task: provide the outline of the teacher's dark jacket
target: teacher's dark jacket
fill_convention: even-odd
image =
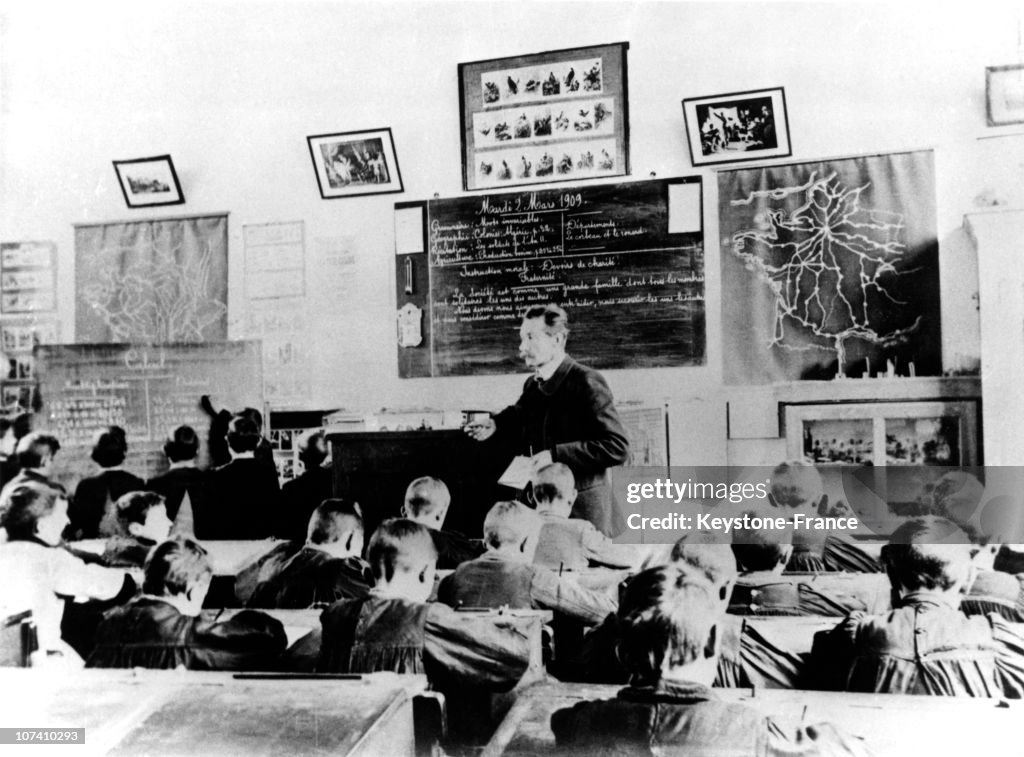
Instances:
[[[608,468],[625,463],[629,452],[629,443],[614,406],[612,394],[602,375],[566,356],[550,379],[542,381],[533,375],[526,380],[521,397],[512,405],[495,416],[498,434],[506,440],[521,454],[535,454],[548,449],[554,461],[566,464],[574,474],[578,496],[570,516],[587,520],[608,536],[621,531],[621,524],[613,522],[613,507]]]

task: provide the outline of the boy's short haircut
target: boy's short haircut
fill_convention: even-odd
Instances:
[[[540,516],[536,512],[525,505],[516,501],[499,501],[490,509],[485,518],[483,529],[485,545],[495,548],[499,548],[503,545],[520,543],[530,536],[538,533],[541,526]]]
[[[736,580],[737,576],[736,559],[729,544],[721,543],[713,534],[699,534],[683,537],[673,545],[670,555],[670,561],[680,569],[691,573],[709,582],[718,589],[723,589]]]
[[[212,568],[210,564],[207,551],[195,541],[189,539],[165,541],[151,550],[145,562],[143,592],[154,596],[175,595],[182,595],[205,579],[212,577]]]
[[[258,434],[261,434],[263,429],[263,418],[262,414],[258,409],[251,407],[245,407],[237,414],[253,422],[256,427]]]
[[[799,460],[784,462],[775,467],[772,473],[770,481],[770,490],[773,500],[779,507],[788,508],[795,508],[810,504],[817,504],[824,493],[823,483],[820,474],[814,465]],[[789,481],[779,481],[789,477]],[[783,483],[789,484],[784,487]]]
[[[449,506],[451,498],[450,492],[447,486],[442,480],[428,476],[423,476],[412,481],[407,488],[405,495],[405,505],[408,515],[415,518],[430,516],[441,509]]]
[[[162,495],[151,491],[133,491],[123,495],[116,501],[115,505],[119,522],[126,527],[133,522],[144,526],[149,510],[154,507],[166,506],[166,500]]]
[[[621,598],[618,613],[620,633],[619,656],[635,683],[657,681],[665,668],[685,665],[712,654],[714,647],[713,630],[722,613],[722,605],[716,601],[711,585],[675,564],[648,569],[638,574],[630,581]]]
[[[97,435],[91,454],[92,460],[102,467],[107,468],[117,466],[124,462],[128,449],[125,429],[118,426],[110,426]]]
[[[255,422],[241,413],[232,417],[229,422],[226,436],[229,448],[236,453],[255,452],[260,440],[260,432]]]
[[[30,539],[36,535],[37,522],[52,512],[58,499],[64,497],[63,493],[44,484],[32,482],[18,485],[6,496],[6,508],[2,517],[2,524],[7,532],[9,540]]]
[[[179,462],[194,459],[198,454],[200,442],[198,436],[193,428],[187,425],[181,425],[173,430],[163,445],[163,449],[165,454],[171,462]]]
[[[39,468],[43,463],[44,455],[54,456],[60,448],[60,444],[56,437],[42,432],[33,432],[21,437],[16,446],[16,454],[20,467],[30,469]]]
[[[383,521],[371,538],[367,553],[367,558],[376,579],[390,581],[398,573],[419,570],[424,563],[436,562],[437,552],[428,528],[409,519],[395,518]]]
[[[788,558],[793,540],[793,533],[788,529],[777,531],[769,531],[762,529],[736,529],[733,533],[732,550],[741,568],[746,571],[770,571]]]
[[[307,435],[299,441],[298,456],[307,470],[318,468],[328,456],[328,450],[327,445],[323,431],[316,431]]]
[[[535,474],[532,488],[534,501],[538,504],[551,502],[557,499],[568,497],[575,488],[575,479],[570,468],[563,463],[554,462],[539,469]]]
[[[335,543],[350,533],[363,533],[363,523],[361,509],[357,502],[344,498],[332,498],[323,501],[314,511],[310,519],[307,531],[308,541],[314,544],[326,544]]]
[[[893,584],[909,591],[928,590],[949,590],[964,575],[971,556],[972,549],[968,535],[954,523],[944,518],[928,516],[909,520],[897,528],[890,537],[890,542],[881,549],[881,560]]]

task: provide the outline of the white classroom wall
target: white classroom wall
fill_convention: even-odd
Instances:
[[[936,149],[944,361],[948,371],[976,367],[980,352],[976,252],[961,227],[962,216],[987,201],[1023,205],[1021,130],[986,128],[984,117],[984,67],[1020,61],[1021,8],[1014,4],[903,5],[855,3],[523,2],[279,2],[0,4],[0,241],[51,240],[58,244],[60,319],[65,342],[74,336],[74,223],[230,211],[230,335],[243,336],[242,225],[300,220],[305,222],[309,281],[317,280],[312,244],[321,239],[355,252],[352,297],[324,298],[310,341],[317,349],[311,408],[497,407],[517,396],[523,375],[399,380],[395,358],[393,203],[461,194],[457,64],[466,61],[627,40],[632,177],[703,174],[707,287],[707,363],[702,367],[606,372],[617,398],[670,403],[673,461],[709,465],[744,456],[745,446],[726,443],[726,400],[745,391],[722,386],[718,229],[715,174],[692,169],[682,133],[681,98],[768,87],[785,86],[795,160],[928,148]],[[305,136],[385,126],[392,128],[405,193],[328,201],[319,197]],[[183,207],[127,210],[110,161],[171,153],[188,201]]]

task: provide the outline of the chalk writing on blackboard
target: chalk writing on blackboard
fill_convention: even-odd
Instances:
[[[429,361],[400,356],[400,373],[408,376],[514,372],[521,370],[512,333],[525,307],[555,301],[569,310],[572,330],[570,352],[583,361],[600,368],[669,366],[704,362],[704,270],[702,233],[668,233],[668,187],[675,181],[700,182],[690,179],[638,182],[565,190],[537,191],[430,201],[426,203],[429,293],[419,297],[400,285],[398,304],[413,303],[430,311]]]
[[[190,424],[204,437],[210,420],[198,405],[201,395],[212,395],[215,405],[234,409],[247,406],[263,407],[260,344],[256,342],[212,343],[148,345],[115,344],[42,346],[36,348],[39,391],[43,405],[39,425],[54,433],[62,443],[57,475],[70,481],[92,472],[89,454],[96,432],[112,424],[127,430],[130,458],[126,466],[138,475],[152,476],[166,463],[159,451],[167,434],[178,425]]]

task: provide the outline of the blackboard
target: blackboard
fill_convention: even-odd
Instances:
[[[145,479],[167,468],[161,449],[168,433],[179,424],[191,424],[202,438],[201,463],[207,462],[205,440],[210,420],[198,403],[203,394],[211,395],[215,407],[239,410],[246,406],[263,409],[261,346],[257,341],[231,342],[150,345],[108,344],[87,344],[40,346],[35,351],[39,394],[43,405],[34,427],[54,434],[61,443],[55,474],[62,483],[74,485],[77,480],[98,470],[89,458],[95,434],[108,425],[120,425],[128,432],[129,457],[124,467]]]
[[[699,207],[690,211],[699,229],[670,234],[670,186],[688,184],[699,206],[700,177],[689,177],[559,189],[470,196],[396,205],[396,213],[421,206],[425,236],[422,253],[398,249],[396,290],[399,313],[398,375],[407,377],[521,372],[517,331],[523,310],[530,305],[558,302],[570,315],[569,353],[594,368],[656,367],[703,364],[705,356],[704,257]],[[419,318],[422,332],[410,338],[409,321]]]

